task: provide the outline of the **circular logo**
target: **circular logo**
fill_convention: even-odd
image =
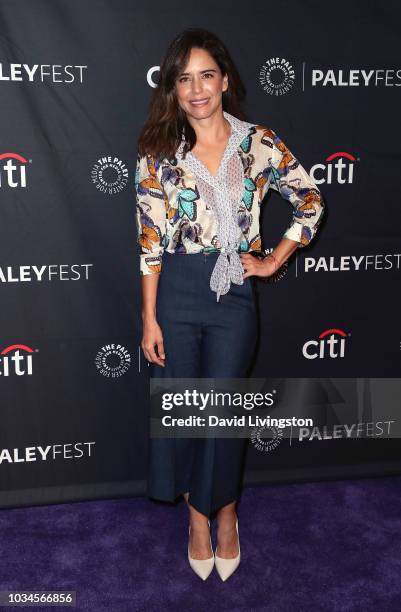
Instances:
[[[124,163],[119,158],[110,156],[106,156],[99,159],[94,165],[91,172],[91,178],[97,189],[102,192],[109,195],[118,193],[124,189],[128,183],[129,177],[128,169]]]
[[[100,349],[95,358],[95,364],[100,373],[106,377],[111,378],[117,378],[125,374],[131,364],[131,357],[129,351],[122,345],[112,343],[104,346]]]
[[[283,438],[283,429],[275,427],[267,426],[257,427],[253,429],[250,438],[251,442],[254,446],[256,450],[264,452],[269,452],[274,450],[278,447],[281,442]]]
[[[259,79],[263,89],[268,94],[277,96],[287,94],[293,87],[295,79],[295,71],[289,62],[283,58],[270,58],[263,64],[260,70]]]

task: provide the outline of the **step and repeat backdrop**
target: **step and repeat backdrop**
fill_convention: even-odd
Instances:
[[[371,476],[401,472],[401,444],[396,434],[401,396],[400,262],[401,256],[401,208],[399,163],[401,158],[401,49],[399,42],[401,11],[397,2],[338,2],[334,8],[316,1],[287,0],[272,7],[258,0],[247,8],[224,1],[135,3],[130,0],[22,0],[15,2],[0,0],[0,231],[1,235],[0,286],[1,293],[0,364],[1,423],[0,436],[0,507],[145,494],[148,444],[149,371],[141,349],[140,285],[134,186],[137,141],[165,49],[173,37],[185,27],[204,27],[218,33],[230,50],[248,91],[245,111],[249,121],[267,124],[280,136],[320,187],[326,203],[326,216],[312,245],[298,251],[271,282],[259,284],[260,341],[251,377],[273,377],[278,388],[303,406],[326,407],[330,425],[304,428],[288,438],[275,428],[255,430],[248,443],[244,484]],[[270,190],[262,206],[264,248],[273,249],[291,220],[291,204]]]

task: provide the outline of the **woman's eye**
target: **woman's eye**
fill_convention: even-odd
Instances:
[[[184,76],[186,77],[181,77],[177,80],[181,83],[181,82],[185,82],[190,77],[188,77]],[[213,74],[211,73],[206,73],[203,75],[201,75],[205,78],[212,78],[213,76]]]

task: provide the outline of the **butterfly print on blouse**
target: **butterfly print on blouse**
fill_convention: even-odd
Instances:
[[[187,250],[184,243],[189,241],[191,243],[198,244],[204,247],[204,245],[201,236],[203,232],[202,226],[198,223],[191,225],[189,221],[184,220],[177,229],[173,235],[173,242],[176,244],[174,249],[175,253],[186,253]]]
[[[162,239],[160,228],[156,225],[154,223],[152,219],[143,209],[143,205],[137,204],[140,211],[140,221],[142,230],[138,238],[139,243],[145,252],[152,252],[152,247],[155,245],[160,245],[161,237]]]
[[[197,216],[197,206],[196,202],[200,197],[200,195],[196,184],[194,189],[190,188],[181,189],[177,196],[178,212],[179,217],[181,218],[185,216],[192,221],[196,220]]]
[[[157,171],[159,164],[158,160],[154,160],[156,159],[149,155],[147,157],[147,165],[149,173],[149,176],[141,180],[137,185],[137,192],[139,196],[149,194],[150,196],[162,199],[166,202],[166,197],[163,189],[158,179]]]
[[[256,132],[256,127],[252,125],[249,129],[247,136],[241,141],[240,146],[241,150],[245,153],[249,153],[249,152],[251,148],[252,141],[252,137]]]

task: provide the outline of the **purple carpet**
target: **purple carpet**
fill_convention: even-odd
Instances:
[[[0,590],[76,590],[78,610],[117,612],[178,610],[184,612],[191,610],[212,612],[216,610],[290,612],[341,611],[401,611],[401,476],[392,477],[244,488],[238,511],[242,560],[238,569],[224,584],[214,570],[205,583],[193,573],[187,562],[187,509],[183,500],[175,506],[139,497],[5,510],[0,511],[1,549],[2,554]],[[37,607],[36,610],[49,610],[55,607]],[[212,539],[214,544],[216,526],[214,521]]]

